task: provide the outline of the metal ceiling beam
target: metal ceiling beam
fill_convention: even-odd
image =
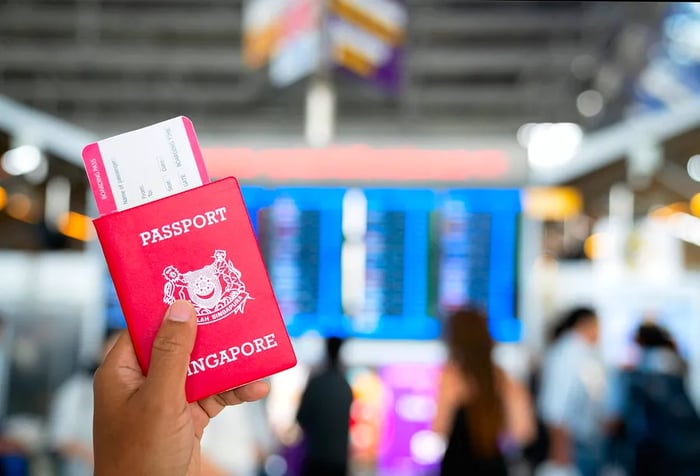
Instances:
[[[258,98],[259,84],[249,82],[233,84],[224,81],[213,83],[199,83],[194,80],[188,83],[179,83],[136,80],[126,83],[119,80],[103,80],[95,81],[71,79],[52,80],[47,78],[26,82],[13,82],[5,85],[5,91],[17,100],[31,102],[73,101],[79,103],[99,102],[106,103],[120,102],[189,104],[193,103],[246,104]],[[548,83],[539,85],[512,87],[505,85],[464,87],[452,86],[435,86],[413,87],[406,90],[404,100],[409,104],[445,107],[471,105],[491,105],[499,106],[556,105],[562,103],[562,95],[552,93],[561,89],[560,85]],[[347,94],[341,93],[339,101],[346,104],[370,101],[376,102],[386,99],[373,90],[360,88]],[[543,91],[550,91],[544,96]]]
[[[247,71],[242,63],[240,49],[234,45],[230,47],[206,46],[188,48],[121,44],[117,45],[83,46],[72,44],[54,44],[36,44],[6,45],[0,52],[0,63],[4,70],[45,71],[50,70],[64,72],[70,72],[81,69],[93,72],[176,72],[209,71],[239,73]],[[559,47],[551,49],[533,48],[451,48],[417,49],[407,61],[407,67],[412,74],[428,73],[445,75],[494,72],[517,72],[528,68],[559,69],[569,68],[573,58],[585,50],[580,47]]]
[[[447,11],[435,10],[432,5],[428,8],[415,8],[409,26],[412,33],[428,35],[438,33],[441,37],[446,35],[461,36],[485,35],[490,34],[497,35],[501,38],[513,35],[531,34],[539,36],[551,34],[564,34],[571,35],[584,30],[588,33],[607,30],[617,21],[614,15],[605,14],[573,15],[568,11],[547,11],[535,12],[516,7],[512,9]]]
[[[550,105],[561,104],[564,97],[561,93],[561,83],[544,83],[543,84],[511,86],[507,85],[471,86],[467,88],[455,86],[415,87],[408,90],[405,99],[409,104],[430,105],[445,107],[480,104],[485,105],[491,104],[497,106],[512,105],[516,107],[531,105]],[[543,94],[546,90],[548,94]]]
[[[569,68],[573,59],[578,55],[587,51],[585,47],[578,45],[558,45],[551,48],[529,47],[483,47],[475,48],[464,47],[436,48],[430,47],[416,48],[407,59],[407,67],[412,74],[428,73],[445,75],[458,74],[504,72],[520,71],[526,69],[538,68],[551,69],[565,69]]]
[[[94,141],[95,137],[90,132],[49,115],[27,107],[0,95],[0,128],[11,136],[30,143],[42,149],[47,150],[59,157],[82,168],[81,152],[84,146]]]
[[[157,103],[190,104],[194,103],[245,104],[257,98],[255,85],[232,84],[203,85],[194,83],[187,85],[180,83],[163,83],[139,81],[120,82],[116,81],[94,81],[64,80],[62,81],[36,81],[6,85],[5,90],[19,101],[40,102],[68,101],[82,104],[95,102],[110,103],[130,102],[145,104]]]
[[[211,37],[215,35],[224,35],[228,36],[240,34],[241,20],[240,8],[230,7],[225,9],[213,9],[199,8],[194,15],[192,9],[168,11],[169,10],[140,8],[137,15],[131,10],[123,8],[117,9],[100,9],[96,15],[98,23],[92,27],[102,32],[112,34],[116,32],[125,37],[135,34],[147,34],[151,37],[165,33],[182,34],[202,34]],[[79,26],[75,7],[64,7],[48,6],[33,10],[8,8],[0,17],[0,31],[4,31],[7,36],[24,32],[76,33]]]
[[[143,45],[143,43],[89,46],[70,43],[56,43],[37,42],[20,44],[6,44],[0,51],[0,67],[5,70],[18,69],[43,72],[48,70],[66,72],[78,70],[121,72],[187,72],[199,70],[211,70],[223,72],[243,72],[244,68],[241,59],[240,48],[236,45],[225,47],[206,46],[182,48]]]
[[[592,133],[585,137],[579,151],[572,161],[562,166],[549,170],[536,170],[532,172],[531,177],[534,183],[547,184],[566,183],[627,156],[634,147],[638,147],[641,140],[651,144],[659,144],[671,138],[696,128],[700,127],[700,99],[693,99],[683,104],[662,112],[633,117],[609,127]]]
[[[492,34],[502,36],[512,34],[531,34],[539,36],[546,34],[570,33],[584,30],[590,32],[609,29],[617,19],[608,12],[574,17],[569,11],[547,11],[535,12],[521,8],[486,10],[441,11],[430,8],[416,8],[409,25],[412,33],[421,34],[459,35],[457,36]],[[99,22],[95,27],[101,30],[119,31],[126,35],[135,32],[149,32],[155,35],[164,32],[218,34],[239,33],[241,25],[241,6],[222,3],[220,7],[203,8],[200,2],[183,2],[170,9],[147,7],[140,7],[136,16],[133,10],[120,5],[107,5],[96,8],[96,17]],[[75,5],[50,3],[40,9],[8,6],[0,18],[0,28],[10,33],[29,29],[54,32],[72,32],[78,27]],[[194,16],[192,9],[197,9]]]
[[[143,8],[154,7],[166,10],[170,8],[182,6],[190,6],[194,8],[199,8],[213,6],[228,6],[235,5],[240,6],[244,0],[102,0],[101,3],[106,8],[114,6],[132,8],[130,7]],[[91,3],[91,1],[71,0],[31,0],[32,7],[43,7],[47,5],[64,5],[75,8],[76,3]]]

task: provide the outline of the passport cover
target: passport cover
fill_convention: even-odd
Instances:
[[[186,385],[187,400],[191,402],[240,386],[294,366],[296,358],[268,277],[237,181],[230,177],[129,209],[101,216],[93,221],[110,271],[140,365],[145,374],[149,367],[152,345],[169,304],[180,299],[191,301],[197,313],[198,331],[188,370]]]

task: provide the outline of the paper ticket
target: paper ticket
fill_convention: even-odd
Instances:
[[[100,215],[124,210],[193,188],[209,182],[202,155],[192,123],[187,117],[181,116],[169,120],[109,138],[90,144],[83,149],[83,159],[88,177]]]

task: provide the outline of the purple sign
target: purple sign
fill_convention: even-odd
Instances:
[[[376,69],[374,73],[367,78],[389,93],[397,93],[400,91],[402,82],[402,64],[403,48],[394,48],[387,61],[383,63],[380,67]]]
[[[442,456],[443,446],[442,442],[431,430],[432,421],[435,415],[436,397],[440,368],[434,365],[416,364],[401,364],[381,368],[379,372],[380,377],[385,386],[386,396],[384,401],[382,433],[379,446],[378,465],[378,476],[419,476],[436,474]]]
[[[369,81],[390,93],[396,93],[401,89],[402,73],[402,62],[406,16],[406,8],[402,0],[383,0],[375,3],[365,2],[359,3],[345,2],[342,8],[332,8],[328,20],[328,26],[333,60],[340,70]],[[341,2],[331,2],[332,7]]]

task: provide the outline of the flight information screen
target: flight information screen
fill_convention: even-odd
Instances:
[[[497,340],[513,341],[518,339],[520,327],[515,313],[517,266],[517,227],[520,210],[520,193],[516,190],[456,190],[437,193],[434,214],[435,231],[433,235],[434,243],[436,292],[435,313],[443,317],[448,316],[450,312],[465,306],[473,306],[484,310],[489,316],[492,333]]]
[[[272,286],[289,331],[295,337],[310,331],[330,333],[333,326],[342,326],[342,313],[340,299],[340,264],[342,191],[333,189],[314,189],[296,188],[271,191],[266,200],[259,200],[257,209],[248,211],[255,214],[259,242]]]
[[[280,309],[285,316],[293,316],[299,314],[314,314],[318,312],[318,294],[319,278],[318,274],[320,247],[320,212],[311,210],[299,210],[291,198],[282,197],[274,201],[271,207],[259,213],[259,225],[262,237],[262,250],[270,278],[273,284]]]
[[[366,257],[365,311],[379,315],[402,315],[404,311],[404,258],[406,250],[405,243],[405,227],[406,213],[401,211],[370,211],[367,216]]]
[[[487,213],[470,213],[464,210],[462,202],[447,202],[441,211],[440,224],[442,232],[439,237],[440,260],[439,271],[439,289],[438,306],[444,312],[454,311],[468,303],[484,309],[488,308],[489,294],[491,223],[491,215]]]
[[[357,258],[364,260],[364,298],[358,312],[350,316],[350,328],[353,335],[364,337],[418,339],[434,338],[439,336],[439,323],[435,316],[429,314],[429,275],[428,271],[430,231],[430,212],[434,204],[433,193],[428,190],[367,189],[363,191],[366,202],[366,231],[363,238],[364,255]],[[345,213],[351,212],[347,207]]]

